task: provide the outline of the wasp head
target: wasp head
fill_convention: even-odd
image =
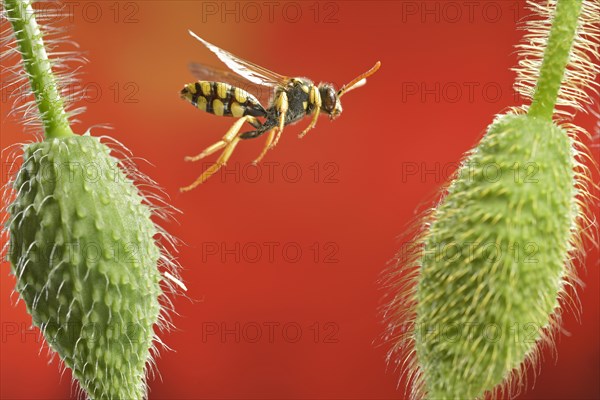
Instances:
[[[341,114],[342,110],[340,99],[346,93],[356,88],[363,86],[366,82],[366,78],[370,76],[378,70],[381,64],[380,62],[377,62],[371,69],[355,78],[350,82],[342,87],[339,91],[336,92],[333,85],[325,83],[319,84],[319,90],[322,103],[321,107],[321,111],[329,115],[330,119],[334,119]]]
[[[319,89],[322,104],[321,105],[321,111],[329,115],[330,119],[334,119],[342,113],[342,108],[340,100],[337,92],[331,84],[320,84]]]

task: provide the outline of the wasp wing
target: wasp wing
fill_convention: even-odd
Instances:
[[[240,58],[212,44],[201,38],[189,29],[189,34],[198,40],[202,43],[210,50],[225,64],[233,71],[251,82],[260,85],[272,87],[286,84],[290,78],[276,73],[253,63]]]
[[[199,80],[209,81],[224,82],[230,84],[235,87],[239,87],[255,97],[263,104],[267,104],[270,100],[273,94],[273,90],[272,87],[267,87],[254,83],[239,75],[233,72],[198,63],[189,63],[189,71]]]

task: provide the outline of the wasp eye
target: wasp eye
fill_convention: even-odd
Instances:
[[[335,91],[332,86],[323,86],[320,90],[322,105],[321,107],[324,112],[331,114],[335,110],[337,101],[337,96]]]

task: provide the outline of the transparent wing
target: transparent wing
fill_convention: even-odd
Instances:
[[[233,72],[198,63],[192,63],[189,64],[189,69],[196,79],[200,80],[209,81],[223,82],[242,89],[257,98],[261,104],[268,104],[273,96],[274,92],[273,87],[256,84]]]
[[[260,85],[274,87],[280,85],[284,85],[288,82],[290,78],[276,73],[250,62],[240,58],[204,40],[190,30],[189,33],[191,35],[202,43],[210,50],[225,64],[233,71],[253,83]]]
[[[191,62],[189,65],[190,72],[199,80],[225,82],[237,85],[251,84],[255,86],[260,86],[247,80],[242,76],[230,71],[199,63]]]

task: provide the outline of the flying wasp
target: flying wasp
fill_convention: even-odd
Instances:
[[[300,139],[314,128],[321,113],[328,115],[332,121],[342,113],[340,98],[346,93],[365,84],[366,78],[375,73],[380,67],[379,61],[370,69],[336,91],[331,83],[320,83],[316,86],[310,79],[298,77],[294,78],[281,75],[236,56],[204,40],[191,31],[188,32],[203,44],[219,58],[233,72],[219,70],[202,64],[192,64],[190,69],[199,81],[187,84],[180,92],[182,98],[201,110],[220,116],[231,116],[239,118],[219,141],[208,147],[196,156],[186,157],[185,161],[197,161],[223,149],[219,158],[190,185],[182,188],[181,191],[190,191],[204,182],[227,162],[240,140],[256,138],[266,133],[267,137],[263,150],[254,162],[258,163],[270,149],[277,145],[285,126],[296,123],[307,116],[312,117],[309,124],[299,135]],[[271,89],[271,97],[268,108],[263,107],[258,99],[247,91],[223,81],[235,82],[239,76],[255,85]],[[245,123],[252,126],[253,130],[240,133]]]

